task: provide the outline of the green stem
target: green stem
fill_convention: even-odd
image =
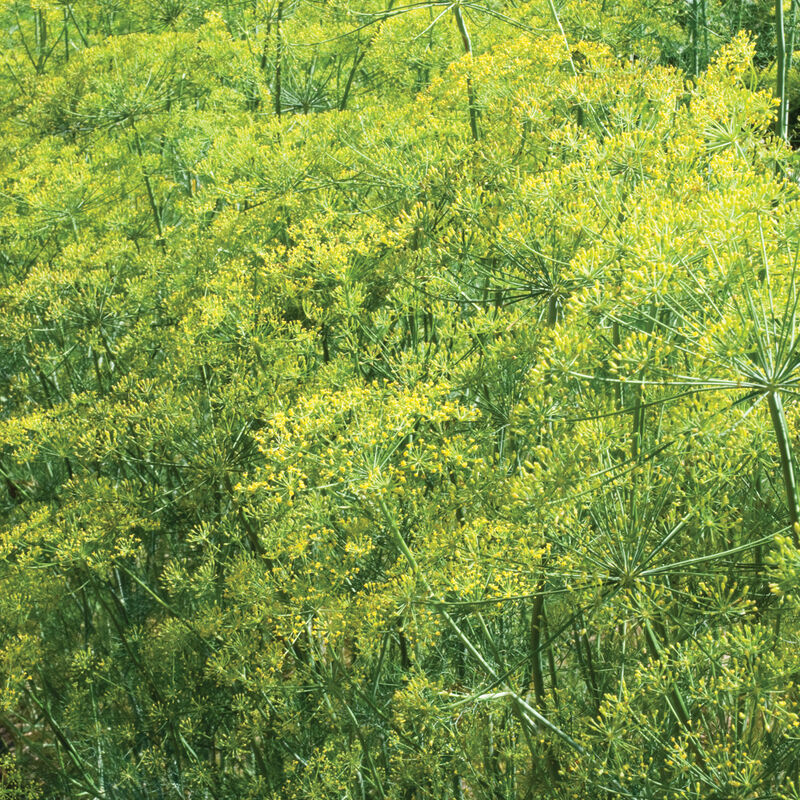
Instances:
[[[538,588],[539,592],[535,595],[531,613],[530,634],[530,646],[531,674],[536,705],[545,712],[547,708],[542,661],[542,636],[545,623],[546,625],[545,607],[544,580],[539,580]],[[551,747],[547,747],[544,756],[547,773],[551,783],[557,782],[560,772],[559,762]],[[548,643],[547,648],[552,689],[555,697],[556,680],[555,667],[552,650],[552,646]],[[544,561],[542,567],[543,571],[545,567]]]
[[[164,238],[161,218],[150,179],[143,164],[142,166],[142,172],[149,202],[158,234],[158,243],[164,251],[166,248],[166,243]],[[141,161],[143,159],[143,153],[139,133],[134,128],[134,142],[137,153]]]
[[[544,608],[544,594],[540,591],[534,598],[531,615],[530,632],[530,647],[532,680],[536,702],[540,708],[545,709],[546,705],[545,693],[541,655],[542,619]]]
[[[567,37],[553,0],[548,0],[549,9],[556,25],[559,30],[562,39],[566,48],[571,69],[573,75],[577,77],[577,72]]]
[[[280,117],[282,112],[281,106],[282,102],[281,96],[282,92],[282,68],[283,46],[282,30],[283,12],[283,0],[279,0],[277,8],[276,23],[276,54],[275,77],[275,87],[274,104],[276,116]]]
[[[17,12],[16,17],[17,25],[16,26],[23,48],[29,60],[38,73],[37,64],[29,47],[23,31],[22,22]]]
[[[74,15],[71,4],[66,7],[70,18],[85,48],[89,46],[89,44],[87,40]]]
[[[66,6],[63,10],[63,29],[65,53],[65,61],[69,63],[69,47],[70,43],[69,38],[69,15]]]
[[[43,11],[39,10],[35,16],[35,40],[37,48],[37,58],[36,71],[40,75],[43,71],[47,55],[47,50],[46,46],[47,40],[47,23]]]
[[[362,50],[357,47],[356,53],[353,59],[353,62],[347,78],[343,92],[339,103],[338,110],[342,111],[346,110],[347,104],[357,70],[363,59],[366,54],[366,50]]]
[[[787,503],[789,510],[792,536],[795,547],[800,546],[800,540],[798,534],[800,527],[800,505],[792,446],[785,414],[781,398],[778,392],[770,391],[767,396],[771,419],[779,450],[782,474]]]
[[[702,10],[701,17],[703,46],[703,57],[702,61],[703,67],[707,66],[710,58],[708,40],[708,33],[707,0],[702,0]]]
[[[475,100],[474,89],[470,75],[468,74],[466,79],[467,83],[467,89],[471,132],[473,141],[478,141],[479,135],[477,120],[478,113]],[[461,37],[465,54],[472,56],[472,46],[471,39],[464,20],[460,6],[457,2],[453,7],[453,11],[457,27]]]
[[[543,634],[548,642],[547,650],[548,668],[550,676],[551,689],[551,693],[556,710],[559,706],[557,673],[556,670],[555,660],[552,647],[549,643],[551,639],[548,632],[548,623],[547,616],[543,608],[542,614]]]
[[[786,90],[787,66],[785,28],[783,0],[775,0],[775,15],[777,63],[776,95],[779,99],[778,116],[776,123],[776,135],[784,141],[787,137],[787,96]]]
[[[797,16],[798,0],[791,0],[789,28],[789,39],[787,51],[785,59],[786,66],[785,70],[786,78],[786,84],[785,88],[786,98],[786,136],[788,140],[790,134],[789,127],[789,109],[790,101],[788,84],[792,66],[796,36]]]

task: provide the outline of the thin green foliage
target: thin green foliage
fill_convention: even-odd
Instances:
[[[800,770],[797,624],[800,500],[797,484],[799,225],[791,117],[795,3],[765,11],[744,3],[458,2],[315,4],[303,1],[137,3],[5,3],[0,6],[0,304],[0,796],[12,798],[443,798],[796,798]],[[784,82],[776,127],[775,64]],[[774,32],[783,11],[782,53]]]

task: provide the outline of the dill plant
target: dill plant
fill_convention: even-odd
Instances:
[[[790,180],[794,158],[776,125],[766,60],[746,36],[731,36],[743,23],[708,38],[676,8],[656,20],[651,4],[634,9],[657,37],[620,26],[626,3],[438,3],[320,7],[305,3],[8,3],[0,15],[6,50],[0,87],[0,287],[0,505],[0,727],[7,748],[0,784],[9,797],[566,798],[792,798],[798,782],[796,608],[796,189]],[[670,48],[686,34],[694,48],[690,83]],[[709,24],[731,9],[700,2]]]

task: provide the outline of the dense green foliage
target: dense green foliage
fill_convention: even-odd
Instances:
[[[792,143],[799,80],[792,60],[798,4],[749,0],[554,0],[415,3],[311,0],[3,0],[0,8],[0,593],[0,798],[466,800],[533,798],[745,799],[800,797],[800,501],[796,455],[800,425],[800,195]]]

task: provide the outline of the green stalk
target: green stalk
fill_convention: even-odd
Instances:
[[[787,136],[788,115],[786,87],[788,66],[786,49],[785,26],[783,0],[775,0],[776,55],[776,69],[777,73],[776,84],[776,96],[779,100],[778,115],[776,123],[776,135],[780,138],[785,140]]]
[[[16,26],[23,48],[29,60],[38,73],[37,63],[33,56],[24,34],[21,20],[17,12],[16,17],[17,26]]]
[[[782,475],[790,517],[791,529],[793,541],[796,547],[800,546],[800,538],[797,533],[800,528],[800,505],[794,460],[789,432],[784,409],[779,393],[773,390],[766,395],[773,427],[779,450]]]
[[[46,48],[47,40],[47,24],[43,11],[37,10],[35,17],[35,39],[37,50],[37,58],[36,71],[40,75],[43,71],[47,56]]]
[[[791,71],[795,46],[797,21],[797,16],[798,0],[791,0],[789,28],[790,29],[788,46],[785,60],[786,66],[785,70],[786,78],[786,85],[784,88],[786,95],[786,135],[788,139],[790,133],[788,121],[789,109],[789,97],[788,82]]]
[[[634,462],[638,459],[644,436],[644,429],[645,411],[642,399],[643,388],[641,382],[633,386],[634,398],[631,440],[631,457]],[[644,378],[644,369],[640,375],[642,381]]]
[[[69,63],[69,30],[68,26],[69,22],[69,14],[66,6],[63,10],[63,29],[65,53],[65,61]]]
[[[73,26],[77,32],[84,46],[88,48],[89,44],[74,15],[71,4],[66,5],[69,17],[72,20]]]
[[[710,56],[709,52],[708,37],[707,3],[707,0],[702,0],[701,13],[702,36],[703,42],[703,54],[702,63],[703,67],[708,65]]]
[[[556,668],[552,645],[548,645],[547,649],[548,669],[550,675],[551,687],[551,693],[556,710],[559,706],[558,691],[558,686]],[[549,640],[548,623],[546,614],[543,607],[542,614],[542,624],[544,637]]]
[[[545,712],[547,708],[542,661],[542,636],[546,623],[545,608],[544,577],[539,581],[531,612],[531,616],[529,637],[531,677],[536,705]],[[545,763],[549,778],[553,783],[558,780],[560,771],[558,759],[549,746],[545,754]],[[554,703],[557,707],[555,665],[551,642],[546,645]],[[542,569],[544,570],[545,564],[543,560]]]
[[[575,66],[568,40],[553,0],[548,0],[549,9],[556,25],[559,31],[567,51],[570,66],[573,75],[577,77],[577,70]]]
[[[280,117],[282,112],[281,105],[282,81],[282,68],[283,46],[282,30],[283,12],[283,0],[279,0],[277,8],[276,23],[276,55],[275,78],[275,91],[274,104],[276,116]]]
[[[529,636],[531,676],[537,705],[545,711],[546,707],[542,659],[542,629],[545,622],[545,575],[537,582],[537,590],[531,610],[530,632]],[[547,305],[546,326],[550,329],[554,328],[558,321],[558,296],[554,291],[548,299]],[[558,761],[550,748],[548,748],[545,758],[548,773],[551,781],[557,781],[559,774]],[[553,695],[555,701],[555,690],[556,684],[554,660],[551,643],[547,643],[547,649]],[[544,385],[549,386],[551,382],[551,376],[547,374]],[[546,566],[546,558],[542,558],[541,567],[544,574]]]
[[[166,243],[164,238],[161,217],[159,212],[151,182],[149,176],[143,166],[142,172],[148,198],[158,234],[158,243],[164,251],[166,248]],[[139,133],[134,128],[134,142],[137,154],[143,161],[143,153]]]
[[[475,100],[474,89],[470,75],[468,73],[467,78],[467,89],[471,132],[473,141],[478,141],[479,135],[477,120],[477,109]],[[460,6],[457,2],[453,7],[453,11],[457,27],[460,33],[465,54],[472,56],[472,46],[471,39],[464,20]]]
[[[356,53],[354,57],[352,66],[349,72],[341,98],[339,103],[338,110],[342,111],[346,110],[347,104],[357,70],[366,54],[366,49],[362,50],[357,45]]]
[[[338,107],[340,111],[345,111],[352,88],[354,79],[359,66],[376,40],[381,30],[380,24],[371,36],[363,48],[358,44],[352,66],[349,72],[341,98]],[[392,10],[395,0],[391,0],[387,5],[387,13]]]
[[[542,622],[544,607],[544,593],[540,590],[535,596],[531,613],[530,634],[531,668],[534,696],[539,707],[545,709],[546,703],[541,654]]]

